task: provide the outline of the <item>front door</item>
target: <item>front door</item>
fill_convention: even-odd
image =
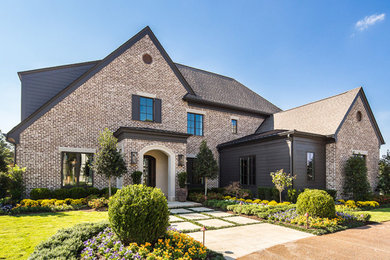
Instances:
[[[154,157],[147,155],[145,155],[144,158],[144,175],[145,179],[144,183],[146,183],[146,185],[152,187],[156,187],[156,160]]]

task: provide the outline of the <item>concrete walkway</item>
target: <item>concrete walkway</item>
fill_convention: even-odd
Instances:
[[[261,223],[259,224],[253,224],[244,226],[240,226],[222,229],[206,231],[206,238],[205,244],[208,248],[218,252],[223,253],[226,259],[234,259],[275,245],[284,243],[304,238],[310,237],[313,235],[306,233],[279,226],[266,223]],[[197,240],[202,241],[203,237],[203,233],[201,232],[187,233]],[[250,220],[252,219],[246,218],[246,219]]]
[[[168,207],[169,209],[178,208],[193,207],[197,207],[202,206],[202,204],[194,202],[188,201],[184,202],[174,201],[168,201]]]
[[[307,238],[292,242],[275,246],[246,256],[241,258],[242,260],[263,259],[276,259],[280,260],[287,259],[315,259],[324,260],[332,259],[345,260],[390,259],[390,222],[386,222],[379,224],[375,224],[347,230],[332,234]]]

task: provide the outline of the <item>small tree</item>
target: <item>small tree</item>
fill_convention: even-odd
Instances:
[[[99,144],[99,148],[96,154],[95,153],[95,158],[93,163],[93,167],[96,173],[104,176],[108,178],[109,184],[109,196],[111,196],[111,177],[120,177],[127,172],[127,170],[122,154],[118,151],[117,146],[117,139],[113,135],[113,133],[106,128],[100,135],[98,139]]]
[[[205,196],[207,196],[207,178],[214,179],[218,177],[218,166],[216,161],[214,158],[212,151],[208,148],[207,143],[204,139],[200,145],[200,149],[199,152],[196,157],[197,159],[195,168],[195,172],[196,176],[201,177],[204,179],[205,187]]]
[[[282,168],[281,170],[280,170],[276,172],[271,172],[270,175],[272,177],[272,181],[279,192],[279,198],[281,203],[282,201],[282,193],[284,189],[289,187],[293,185],[292,184],[293,178],[294,180],[296,176],[292,176],[292,175],[285,172],[284,171]]]
[[[364,200],[368,199],[370,192],[370,186],[367,177],[367,171],[366,162],[364,158],[360,156],[351,156],[347,161],[344,169],[345,173],[344,194],[347,195],[352,195],[353,200]]]
[[[386,195],[386,194],[390,194],[390,151],[387,151],[387,154],[383,156],[379,163],[379,177],[378,188],[379,192]]]
[[[6,172],[8,171],[7,166],[13,163],[13,152],[11,148],[4,138],[4,136],[0,130],[0,172]]]

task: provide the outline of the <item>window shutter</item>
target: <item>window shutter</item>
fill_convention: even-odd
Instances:
[[[132,119],[135,120],[140,120],[140,96],[136,95],[132,95]]]
[[[157,99],[154,99],[154,121],[157,123],[161,123],[162,121],[162,110],[161,112],[162,106],[162,101],[163,100],[155,98]]]

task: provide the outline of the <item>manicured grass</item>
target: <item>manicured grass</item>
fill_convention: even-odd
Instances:
[[[361,212],[367,213],[371,215],[370,221],[378,222],[389,221],[390,221],[390,208],[377,208],[379,209],[374,209],[367,211],[363,211]],[[359,210],[358,212],[360,212]]]
[[[44,213],[15,216],[0,216],[0,259],[26,259],[33,252],[36,245],[53,235],[59,229],[72,226],[79,223],[86,222],[97,222],[108,219],[107,212],[87,211],[66,211],[68,212]]]

